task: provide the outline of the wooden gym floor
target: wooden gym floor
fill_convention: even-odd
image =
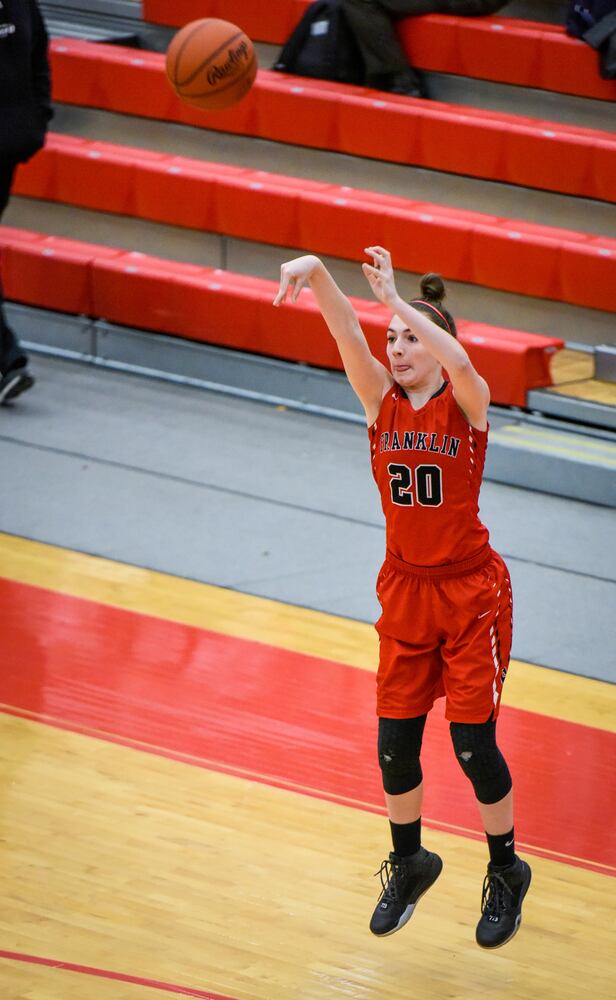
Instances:
[[[445,858],[444,873],[403,932],[379,941],[366,928],[380,888],[372,875],[389,849],[374,743],[376,724],[373,708],[376,633],[365,625],[0,534],[2,790],[0,887],[3,895],[0,991],[3,1000],[157,1000],[171,995],[240,1000],[350,1000],[459,1000],[480,996],[526,1000],[608,999],[616,993],[611,947],[615,864],[613,804],[616,689],[606,684],[514,661],[506,685],[499,732],[516,780],[518,843],[535,871],[520,933],[506,948],[485,954],[474,943],[486,854],[469,786],[454,761],[441,709],[434,709],[426,731],[424,769],[426,774],[425,841]]]

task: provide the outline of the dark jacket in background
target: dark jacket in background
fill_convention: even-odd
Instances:
[[[0,0],[0,114],[0,218],[8,202],[14,173],[18,163],[27,161],[44,145],[48,122],[52,116],[50,96],[50,73],[47,53],[48,37],[36,0]],[[2,287],[0,282],[0,387],[16,369],[22,368],[21,383],[8,399],[32,386],[33,380],[26,368],[28,358],[4,316]]]
[[[408,71],[408,64],[395,29],[395,23],[400,18],[437,13],[471,17],[493,14],[506,5],[506,0],[340,0],[350,28],[358,45],[364,65],[366,85],[379,87],[388,77]],[[390,89],[386,84],[383,89]]]
[[[607,79],[616,79],[616,0],[588,0],[584,3],[575,3],[571,0],[567,14],[566,27],[568,34],[582,39],[598,51],[600,60],[600,70],[601,76]]]
[[[5,165],[26,161],[43,146],[48,123],[52,115],[50,92],[50,72],[47,52],[48,36],[36,0],[1,0],[0,17],[0,164]],[[14,32],[6,33],[6,25],[15,27]]]

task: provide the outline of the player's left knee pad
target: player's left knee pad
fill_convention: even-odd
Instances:
[[[379,762],[381,769],[384,789],[388,794],[395,795],[403,794],[419,786],[423,778],[420,759],[423,732],[426,720],[426,714],[421,717],[406,719],[379,718],[378,746]]]
[[[470,724],[451,722],[450,727],[451,736],[456,755],[462,769],[471,782],[478,800],[484,804],[494,804],[506,796],[513,786],[508,767],[496,743],[495,733],[496,723]]]

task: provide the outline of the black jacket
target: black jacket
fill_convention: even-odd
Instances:
[[[0,15],[0,161],[4,164],[26,161],[43,146],[48,123],[52,116],[50,89],[50,71],[48,57],[48,36],[36,0],[1,0]]]

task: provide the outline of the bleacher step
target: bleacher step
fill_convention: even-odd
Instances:
[[[142,19],[142,7],[141,0],[42,0],[41,8],[44,12],[48,12],[55,16],[60,14],[64,16],[70,15],[78,18],[89,17],[118,17],[137,21]]]
[[[608,131],[612,131],[613,107],[609,102],[546,91],[440,73],[426,73],[427,83],[432,100],[527,117],[533,119],[541,119],[563,124]]]
[[[267,245],[196,230],[187,229],[49,202],[13,197],[2,220],[9,226],[46,232],[51,235],[96,242],[102,245],[123,247],[185,262],[220,268],[277,281],[281,263],[306,249]],[[496,325],[506,326],[593,344],[609,341],[613,337],[614,314],[454,281],[447,281],[448,301],[453,314]],[[324,261],[347,294],[365,297],[368,291],[359,264],[321,255]],[[399,286],[404,295],[416,294],[420,275],[401,272]]]
[[[497,428],[490,433],[490,448],[486,465],[486,478],[544,492],[551,493],[610,506],[616,506],[616,440],[594,440],[581,433],[569,433],[559,429],[545,429],[516,421]]]
[[[54,39],[61,38],[69,38],[100,43],[106,43],[121,44],[129,46],[136,46],[139,41],[139,35],[134,31],[127,31],[120,28],[114,29],[110,27],[100,27],[93,25],[80,23],[73,20],[67,21],[48,17],[45,22],[50,38]]]
[[[596,377],[612,384],[616,384],[616,343],[597,345],[594,352]]]
[[[547,390],[530,390],[528,394],[528,407],[546,416],[551,416],[585,425],[590,425],[616,431],[616,407],[586,399],[569,396]]]
[[[50,38],[74,38],[88,41],[133,46],[141,46],[140,37],[143,31],[141,3],[136,0],[90,0],[84,3],[79,0],[63,0],[59,3],[52,0],[42,0],[40,6]]]
[[[512,0],[499,12],[499,16],[525,20],[533,20],[544,23],[562,24],[564,20],[564,5],[562,0]]]
[[[608,131],[612,130],[613,106],[607,101],[484,80],[452,74],[424,71],[430,100],[467,106],[473,108],[523,116],[571,125]],[[165,52],[175,30],[159,27],[157,31],[152,28],[148,37],[143,39],[142,46],[153,51]],[[278,58],[280,47],[257,42],[256,47],[260,68],[271,68]]]
[[[554,92],[499,83],[456,75],[426,71],[425,74],[430,100],[462,105],[478,109],[488,110],[571,125],[610,131],[613,113],[613,109],[609,102]],[[176,30],[159,26],[149,26],[139,32],[140,48],[161,53],[165,52]],[[270,69],[278,58],[280,47],[256,42],[255,47],[260,69]]]
[[[616,205],[577,196],[572,196],[401,164],[374,161],[340,152],[289,145],[264,139],[224,132],[210,131],[176,123],[136,117],[105,110],[62,104],[56,106],[52,130],[66,135],[136,147],[147,150],[263,170],[335,184],[351,184],[356,187],[418,200],[430,201],[457,209],[480,210],[486,213],[596,234],[616,232]]]

